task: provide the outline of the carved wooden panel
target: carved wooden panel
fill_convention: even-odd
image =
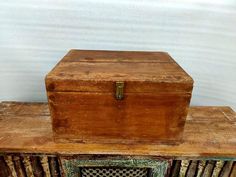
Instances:
[[[145,169],[150,172],[148,172],[145,177],[163,177],[167,174],[167,170],[169,166],[170,161],[168,160],[156,160],[149,158],[134,158],[120,157],[116,158],[107,156],[109,157],[97,158],[99,159],[93,158],[85,158],[79,159],[81,158],[67,157],[61,157],[60,159],[62,166],[62,168],[64,172],[66,177],[77,177],[79,174],[79,177],[86,177],[86,175],[83,175],[83,171],[85,171],[85,168],[90,167],[102,168],[106,167],[109,172],[109,169],[111,173],[115,171],[111,169],[119,168],[120,169],[125,169],[129,168],[138,170],[143,169]],[[131,177],[136,177],[135,175]],[[119,171],[116,172],[119,173]]]
[[[236,159],[212,159],[212,158],[205,160],[173,160],[153,159],[153,157],[145,158],[139,158],[123,156],[118,157],[104,156],[101,158],[92,158],[88,156],[80,157],[82,156],[67,156],[59,157],[54,155],[32,154],[2,154],[0,157],[0,177],[72,177],[89,177],[92,175],[96,175],[92,177],[102,177],[112,175],[121,175],[118,177],[122,177],[121,173],[126,174],[126,177],[176,177],[226,177],[235,177],[236,173]]]

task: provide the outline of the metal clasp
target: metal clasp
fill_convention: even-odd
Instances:
[[[117,81],[116,84],[116,99],[118,100],[122,100],[124,97],[124,82],[122,81]]]

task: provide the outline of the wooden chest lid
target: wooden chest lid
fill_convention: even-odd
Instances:
[[[60,91],[105,92],[113,92],[115,82],[120,81],[125,82],[125,92],[146,92],[144,93],[160,91],[165,92],[187,92],[191,93],[193,85],[193,79],[165,52],[153,52],[131,51],[113,51],[91,50],[71,50],[55,67],[46,77],[46,85],[47,91]]]

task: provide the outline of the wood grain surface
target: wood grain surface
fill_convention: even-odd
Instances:
[[[176,158],[213,158],[236,158],[236,114],[230,107],[191,107],[188,114],[183,137],[183,143],[179,145],[169,145],[141,144],[137,145],[133,144],[127,145],[127,144],[77,143],[56,143],[53,141],[51,124],[48,107],[47,103],[25,103],[1,102],[0,107],[0,152],[4,153],[8,152],[33,153],[43,153],[76,154],[99,154],[122,155],[141,155],[164,156]]]
[[[129,84],[125,88],[125,92],[131,93],[142,92],[140,93],[152,92],[156,89],[166,93],[167,91],[174,92],[178,92],[191,93],[193,85],[193,80],[166,52],[152,52],[130,51],[115,51],[93,50],[76,50],[74,49],[69,51],[67,55],[56,65],[52,71],[47,74],[46,79],[46,83],[47,91],[71,91],[113,92],[114,86],[114,82],[119,81],[125,81]],[[163,84],[164,84],[163,90],[157,88]]]
[[[49,93],[52,119],[54,136],[56,141],[61,142],[82,142],[131,143],[142,143],[146,142],[151,143],[158,143],[162,142],[171,143],[176,143],[181,140],[188,108],[190,97],[190,95],[176,94],[171,95],[161,94],[144,94],[140,95],[127,93],[125,99],[117,101],[111,93],[104,94],[100,93],[83,93],[79,92],[75,93],[63,92],[59,93]]]
[[[52,118],[52,123],[55,142],[84,142],[129,143],[159,143],[163,142],[170,143],[178,143],[181,141],[188,108],[190,102],[193,85],[193,80],[167,53],[163,52],[120,51],[88,50],[70,50],[66,56],[62,59],[46,77],[45,81],[47,90],[49,106]],[[116,81],[124,81],[124,88],[122,92],[124,96],[121,101],[116,99]]]

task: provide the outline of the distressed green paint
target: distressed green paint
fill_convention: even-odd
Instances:
[[[168,166],[168,162],[165,161],[165,162],[159,164],[159,166],[157,166],[154,168],[152,168],[152,172],[150,173],[152,173],[152,177],[164,177],[167,171]]]
[[[64,171],[66,176],[69,177],[74,177],[78,176],[78,173],[75,172],[77,172],[77,168],[73,167],[70,163],[66,162],[65,163],[63,159],[62,163],[64,170],[62,171]]]
[[[67,177],[78,177],[78,175],[80,171],[80,167],[120,167],[139,168],[147,168],[151,169],[151,171],[152,177],[164,177],[166,173],[168,166],[168,161],[161,160],[143,159],[120,159],[100,160],[91,160],[71,159],[63,159],[62,157],[61,161],[64,169],[64,171]]]

